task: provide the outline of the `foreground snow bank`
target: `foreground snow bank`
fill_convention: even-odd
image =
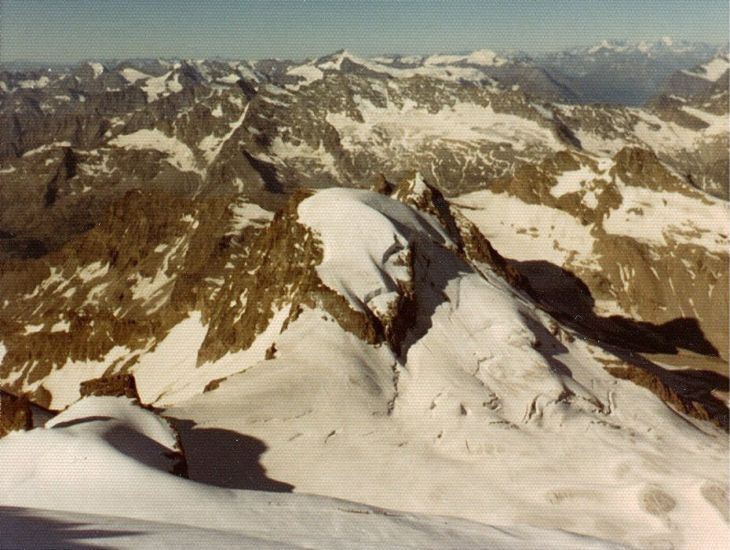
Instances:
[[[55,488],[44,493],[62,502],[66,496],[60,487],[77,475],[87,483],[99,482],[104,486],[108,484],[111,477],[122,483],[136,484],[137,468],[144,466],[143,471],[154,469],[170,472],[175,470],[182,464],[182,455],[178,446],[176,433],[166,421],[152,412],[142,408],[129,399],[121,397],[87,397],[50,420],[41,428],[25,432],[12,433],[0,441],[0,464],[13,471],[0,480],[0,491],[3,501],[22,491],[23,482],[19,482],[17,487],[9,483],[10,479],[27,480],[48,475],[48,487]]]
[[[115,548],[206,547],[293,548],[352,548],[375,547],[426,548],[459,548],[472,547],[511,549],[539,546],[543,548],[612,548],[598,541],[557,531],[546,531],[530,528],[497,528],[461,520],[397,513],[325,497],[219,489],[172,476],[161,470],[166,454],[176,451],[176,435],[164,419],[124,398],[100,397],[84,399],[42,427],[25,433],[13,433],[0,442],[0,547],[68,547],[80,544]]]

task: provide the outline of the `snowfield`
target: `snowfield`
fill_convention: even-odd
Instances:
[[[604,350],[556,330],[554,322],[517,295],[484,265],[478,272],[454,256],[432,218],[407,212],[400,202],[365,191],[331,189],[321,191],[299,204],[300,221],[312,228],[322,241],[324,259],[317,270],[324,281],[347,298],[353,308],[379,310],[373,296],[393,296],[394,282],[408,277],[392,261],[393,255],[416,252],[414,283],[419,300],[418,320],[399,357],[385,346],[372,347],[340,328],[324,310],[307,310],[280,335],[267,334],[259,350],[276,341],[277,357],[247,365],[244,372],[230,376],[217,389],[169,406],[166,414],[202,429],[244,433],[264,443],[260,460],[270,478],[294,485],[296,492],[314,493],[417,513],[452,515],[488,524],[550,526],[638,547],[725,548],[729,540],[726,507],[714,495],[727,495],[728,456],[725,433],[676,413],[645,389],[610,376],[603,367],[617,358]],[[205,466],[211,456],[226,456],[226,448],[198,450],[185,444],[192,477],[236,487],[245,475],[234,467],[211,475]]]
[[[390,60],[364,59],[345,50],[322,60],[315,60],[302,65],[294,66],[287,71],[288,75],[298,77],[302,79],[299,83],[286,85],[288,89],[295,90],[324,78],[326,71],[339,71],[345,61],[377,73],[384,74],[397,78],[408,78],[416,76],[428,77],[440,80],[457,82],[461,81],[484,82],[490,80],[479,67],[490,66],[499,66],[507,62],[489,50],[476,51],[469,55],[463,56],[447,56],[437,55],[426,58],[420,66],[404,68],[397,68],[390,65]],[[413,62],[421,61],[414,58]]]
[[[409,151],[434,141],[463,141],[473,146],[477,142],[508,143],[517,151],[523,151],[528,145],[555,151],[563,148],[549,129],[533,121],[511,114],[495,112],[491,105],[483,106],[472,103],[458,102],[452,107],[445,107],[434,114],[425,108],[420,108],[414,103],[407,100],[401,108],[391,102],[384,108],[377,107],[365,99],[359,99],[358,105],[363,121],[356,121],[344,114],[334,113],[327,114],[327,122],[337,129],[342,138],[344,149],[356,150],[364,145],[383,149],[383,155],[392,153],[392,149]],[[387,136],[387,142],[380,136]]]
[[[451,518],[426,517],[374,508],[350,502],[319,497],[221,489],[174,477],[166,472],[164,451],[175,450],[175,435],[164,420],[122,398],[86,398],[47,423],[46,427],[0,439],[0,538],[2,548],[36,547],[191,548],[203,546],[215,548],[364,548],[368,547],[517,549],[537,545],[553,549],[614,548],[618,546],[553,530],[493,527]]]
[[[198,352],[209,329],[201,312],[194,310],[131,367],[141,400],[160,409],[143,409],[125,398],[97,397],[78,401],[41,428],[0,438],[0,546],[36,545],[42,532],[53,546],[80,542],[116,547],[151,547],[205,544],[209,546],[353,548],[634,548],[725,549],[729,545],[727,432],[676,411],[647,389],[609,374],[605,366],[627,364],[630,358],[565,328],[497,274],[497,268],[461,254],[454,226],[469,223],[455,216],[452,223],[409,205],[427,200],[430,190],[418,173],[401,190],[402,200],[370,191],[334,188],[317,191],[297,204],[295,221],[310,231],[323,255],[315,270],[322,283],[344,298],[345,307],[378,318],[386,327],[403,303],[406,288],[413,293],[411,322],[394,345],[388,340],[373,346],[342,327],[333,312],[315,301],[291,318],[288,303],[278,303],[250,347],[199,365]],[[565,212],[485,191],[458,198],[458,205],[498,248],[523,228],[520,259],[547,250],[547,260],[559,263],[570,255],[589,262],[593,240],[590,229]],[[72,402],[78,393],[78,370],[66,380],[52,379],[53,391]],[[579,171],[559,180],[558,194],[582,187],[589,175]],[[234,224],[267,217],[256,208],[236,206]],[[179,471],[182,450],[189,481],[170,474]],[[92,280],[105,267],[101,262],[83,273]],[[681,197],[666,196],[680,206],[696,208]],[[561,247],[544,248],[545,239],[560,241]],[[643,197],[627,195],[627,208]],[[93,364],[89,376],[98,376],[100,365]]]
[[[485,236],[496,248],[507,256],[522,261],[541,259],[561,266],[569,257],[584,262],[591,262],[594,239],[590,232],[590,227],[582,225],[576,218],[563,211],[538,204],[527,204],[518,198],[505,194],[499,194],[487,190],[461,195],[454,203],[463,208],[463,213],[477,225]]]
[[[688,75],[702,78],[714,82],[718,81],[730,68],[730,62],[727,56],[718,56],[707,63],[697,68],[697,70],[687,71],[681,71]]]
[[[354,309],[363,309],[359,306],[383,294],[394,292],[397,287],[396,281],[408,279],[403,253],[412,239],[427,237],[429,243],[434,238],[441,244],[454,246],[438,222],[399,202],[373,192],[347,189],[329,189],[320,192],[300,205],[298,211],[302,223],[312,228],[325,244],[323,261],[316,269],[325,284],[347,298]],[[340,205],[335,210],[329,210],[333,204]],[[367,241],[363,239],[363,235],[368,235]]]

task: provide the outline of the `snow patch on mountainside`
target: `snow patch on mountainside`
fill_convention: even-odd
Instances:
[[[296,85],[290,85],[289,88],[294,89],[298,89],[299,87],[308,85],[324,77],[324,72],[313,64],[305,64],[303,65],[295,66],[287,71],[288,76],[289,75],[303,78],[303,82]]]
[[[149,104],[150,103],[174,93],[180,92],[183,88],[179,81],[179,74],[171,71],[158,77],[151,77],[147,79],[142,87],[143,91],[147,94]]]
[[[673,242],[695,244],[713,252],[727,252],[730,220],[730,209],[727,202],[703,195],[701,199],[676,192],[659,192],[641,187],[626,185],[618,179],[616,183],[623,199],[618,209],[610,211],[603,225],[604,229],[610,233],[629,236],[639,241],[647,241],[662,244]]]
[[[28,89],[36,89],[45,88],[51,81],[47,76],[43,75],[36,79],[29,79],[18,81],[17,84],[19,88]]]
[[[709,113],[702,113],[697,110],[689,111],[687,107],[682,107],[685,111],[708,123],[709,127],[698,130],[693,130],[670,121],[665,121],[656,116],[640,110],[632,111],[637,115],[639,120],[634,127],[634,134],[652,150],[669,151],[692,150],[702,145],[702,140],[727,133],[730,120],[727,115],[713,115]]]
[[[569,193],[579,192],[584,189],[591,180],[595,179],[598,175],[589,165],[582,165],[579,169],[572,171],[567,171],[560,174],[556,185],[550,188],[550,193],[557,198]]]
[[[208,329],[202,322],[200,312],[193,312],[190,317],[172,329],[165,339],[153,351],[142,356],[139,364],[133,368],[139,394],[143,402],[163,406],[180,402],[202,393],[211,381],[221,380],[235,373],[239,373],[264,360],[267,349],[276,341],[289,312],[286,307],[274,313],[266,329],[260,334],[249,348],[234,353],[230,353],[212,363],[197,364],[198,351],[206,335]]]
[[[68,141],[63,141],[59,142],[55,142],[45,145],[39,147],[25,152],[23,155],[24,158],[32,156],[37,154],[46,152],[57,148],[70,147],[71,143]]]
[[[205,160],[210,164],[218,157],[222,148],[230,139],[233,135],[242,125],[246,117],[250,103],[246,105],[239,118],[229,124],[229,130],[222,136],[217,136],[213,134],[207,135],[200,141],[198,146],[204,153]]]
[[[304,142],[297,145],[284,141],[278,136],[272,141],[270,151],[274,155],[274,159],[270,159],[267,155],[259,155],[260,158],[272,160],[279,159],[284,161],[289,160],[293,160],[305,165],[312,161],[316,164],[318,169],[323,169],[333,174],[337,173],[336,161],[333,155],[327,150],[321,141],[316,149]]]
[[[522,151],[528,146],[536,146],[556,151],[563,148],[548,128],[542,127],[536,122],[515,115],[495,112],[491,106],[483,106],[472,103],[458,102],[452,107],[442,109],[435,113],[430,112],[425,108],[419,108],[415,103],[406,101],[401,108],[390,102],[385,108],[378,108],[365,99],[359,99],[358,106],[364,122],[355,121],[344,113],[328,113],[327,122],[336,128],[340,134],[343,148],[354,151],[364,147],[382,149],[384,153],[397,149],[412,150],[425,142],[448,141],[509,143],[515,151]],[[387,142],[376,136],[387,135]]]
[[[167,155],[167,160],[175,167],[184,172],[193,172],[201,174],[204,172],[197,167],[197,162],[191,149],[177,138],[168,136],[158,129],[144,129],[128,134],[123,134],[118,136],[109,142],[109,145],[130,149],[144,150],[149,149],[158,151]]]
[[[150,314],[158,310],[167,300],[172,291],[175,278],[171,273],[171,264],[175,259],[184,257],[189,247],[189,239],[187,235],[181,235],[168,245],[163,245],[161,250],[155,250],[164,253],[159,269],[151,276],[146,277],[139,272],[136,276],[136,281],[131,288],[133,299],[138,300],[142,303],[146,310]],[[192,220],[191,225],[195,228],[198,224],[197,220]]]
[[[686,70],[682,72],[691,76],[698,77],[714,82],[718,81],[730,68],[730,62],[726,56],[719,56],[694,70]]]
[[[70,361],[65,364],[57,366],[44,380],[30,384],[26,384],[23,391],[31,391],[41,385],[51,393],[50,407],[55,410],[61,409],[77,401],[80,397],[79,385],[84,381],[102,376],[110,365],[127,357],[130,350],[123,346],[114,346],[101,360]]]
[[[500,66],[505,64],[506,60],[499,57],[495,52],[485,49],[481,49],[473,52],[467,55],[433,55],[426,58],[423,62],[424,65],[446,65],[459,63],[463,63],[471,65],[486,66]]]
[[[189,317],[174,327],[162,341],[157,344],[154,350],[141,356],[139,362],[134,368],[134,374],[138,393],[143,403],[153,403],[159,399],[169,387],[177,383],[196,370],[198,353],[207,332],[207,328],[202,322],[200,312],[195,311],[191,313]]]
[[[120,73],[129,83],[134,83],[140,80],[151,78],[151,75],[142,72],[136,69],[128,67],[121,70]]]
[[[594,237],[590,234],[590,227],[583,225],[573,216],[560,210],[537,204],[528,204],[516,197],[486,190],[462,195],[453,202],[458,206],[464,206],[462,213],[475,223],[498,251],[510,258],[522,261],[541,259],[562,266],[569,257],[583,263],[592,263]]]
[[[232,215],[232,220],[229,231],[231,233],[238,233],[248,226],[259,226],[269,221],[273,218],[273,213],[245,200],[240,200],[230,204],[229,209]]]

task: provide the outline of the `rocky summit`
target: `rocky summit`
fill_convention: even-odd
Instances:
[[[120,530],[145,529],[165,542],[163,523],[184,523],[193,542],[216,530],[220,544],[332,544],[305,509],[340,525],[354,547],[410,541],[418,547],[725,548],[728,540],[728,59],[726,50],[664,41],[635,43],[606,41],[594,47],[537,56],[481,50],[459,54],[358,56],[346,50],[302,61],[146,60],[88,63],[50,70],[14,69],[0,75],[0,464],[19,464],[0,475],[0,509],[38,508],[52,521],[87,522],[95,513],[113,518]],[[32,541],[0,513],[0,541]],[[146,502],[132,511],[99,496],[98,483],[126,502]],[[638,67],[654,67],[655,79],[632,80]],[[310,494],[257,498],[252,490]],[[270,539],[275,524],[290,522],[288,535]],[[178,504],[194,500],[196,513]],[[242,516],[248,527],[229,527]],[[37,488],[58,486],[58,495]]]

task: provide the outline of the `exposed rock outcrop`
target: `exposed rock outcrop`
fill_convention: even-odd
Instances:
[[[12,431],[21,431],[31,429],[33,424],[31,406],[29,401],[23,397],[18,397],[0,390],[0,439]]]

